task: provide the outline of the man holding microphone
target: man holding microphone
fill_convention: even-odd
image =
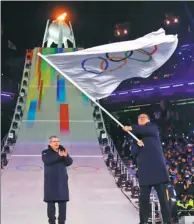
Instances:
[[[67,151],[64,147],[60,145],[59,140],[57,136],[51,136],[49,139],[49,144],[48,149],[42,151],[42,158],[44,165],[44,200],[47,204],[47,212],[49,224],[55,224],[56,216],[55,218],[56,209],[55,204],[58,203],[59,211],[58,224],[65,224],[66,218],[66,204],[69,200],[68,176],[66,167],[71,165],[73,162],[72,158],[69,155]]]
[[[132,146],[131,151],[132,155],[136,157],[137,161],[138,172],[138,176],[140,188],[140,196],[139,200],[140,214],[139,212],[140,218],[140,224],[144,224],[148,223],[150,203],[150,195],[152,187],[154,187],[158,195],[159,200],[164,224],[170,224],[170,213],[168,201],[168,195],[166,191],[166,184],[170,182],[170,181],[167,169],[160,139],[158,127],[150,122],[149,115],[145,114],[140,114],[138,117],[138,125],[126,126],[122,129],[127,132],[130,131],[138,136],[141,140]]]

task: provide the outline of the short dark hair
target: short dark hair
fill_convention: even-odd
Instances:
[[[147,116],[149,120],[151,120],[149,114],[147,113],[142,113],[138,115],[138,118],[143,114]]]
[[[59,138],[57,136],[53,135],[49,137],[49,141],[50,141],[54,138]]]

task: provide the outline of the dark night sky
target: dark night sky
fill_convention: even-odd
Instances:
[[[119,1],[113,2],[83,2],[78,2],[2,2],[2,21],[4,33],[19,49],[23,50],[27,48],[31,48],[41,46],[47,19],[50,18],[55,20],[56,11],[61,8],[68,12],[69,18],[72,22],[77,44],[81,46],[88,47],[108,43],[113,34],[113,28],[115,23],[128,21],[131,22],[131,39],[135,38],[158,29],[161,27],[164,20],[164,14],[168,12],[181,16],[182,22],[182,27],[186,27],[188,20],[182,2],[123,2]],[[194,2],[189,2],[188,4],[194,16]]]

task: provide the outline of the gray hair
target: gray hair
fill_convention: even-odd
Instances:
[[[49,140],[51,143],[52,139],[57,138],[59,138],[57,136],[53,135],[49,137]]]

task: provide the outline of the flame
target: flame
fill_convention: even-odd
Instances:
[[[67,15],[67,13],[64,13],[58,17],[57,16],[57,20],[64,21]]]

